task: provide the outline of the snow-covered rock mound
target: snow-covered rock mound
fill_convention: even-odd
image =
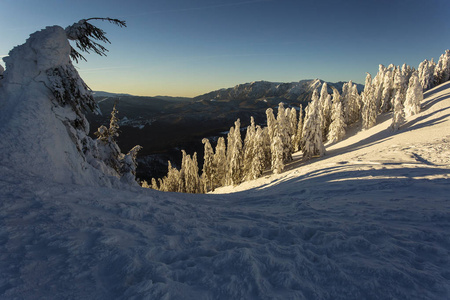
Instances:
[[[426,93],[422,112],[411,118],[396,134],[389,130],[389,115],[380,116],[378,125],[366,131],[354,131],[346,140],[328,147],[326,156],[306,164],[294,163],[288,172],[258,179],[234,188],[222,188],[217,195],[188,195],[158,192],[146,189],[122,191],[105,187],[86,187],[47,180],[53,176],[30,177],[28,173],[39,174],[26,166],[27,173],[16,172],[11,161],[21,161],[7,150],[20,146],[2,144],[0,158],[0,298],[5,299],[450,299],[450,293],[450,97],[450,82]],[[25,123],[18,116],[31,117],[31,111],[9,102],[20,114],[2,117],[18,144],[25,147],[25,141],[39,141],[44,138],[27,136],[27,129],[32,127],[31,119]],[[34,150],[41,151],[41,147],[29,144],[31,157]],[[32,101],[24,90],[25,96],[14,101]],[[29,164],[32,158],[24,158]]]

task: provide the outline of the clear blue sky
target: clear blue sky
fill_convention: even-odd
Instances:
[[[107,32],[112,44],[107,46],[110,51],[107,57],[99,57],[93,54],[85,56],[89,62],[77,64],[78,71],[92,89],[143,95],[195,96],[209,91],[242,83],[260,80],[287,82],[305,79],[319,78],[328,81],[347,81],[364,82],[365,72],[376,73],[379,64],[408,64],[415,67],[424,59],[438,58],[450,45],[450,0],[364,0],[359,1],[345,0],[302,1],[296,0],[155,0],[142,1],[132,0],[88,0],[67,1],[63,0],[0,0],[0,56],[4,56],[16,45],[22,44],[31,33],[49,25],[58,25],[65,27],[83,18],[96,17],[110,17],[123,19],[127,22],[128,28],[120,28],[108,23],[94,22]]]

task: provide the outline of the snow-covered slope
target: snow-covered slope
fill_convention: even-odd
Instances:
[[[446,299],[450,298],[450,82],[428,92],[423,102],[423,111],[414,117],[397,133],[389,131],[389,115],[381,116],[379,125],[359,133],[356,127],[349,138],[327,148],[328,156],[306,163],[293,163],[286,173],[261,178],[234,188],[223,188],[213,195],[185,195],[134,188],[123,190],[55,182],[44,177],[20,173],[21,165],[5,165],[4,151],[0,155],[0,299]],[[32,153],[39,159],[45,153]]]

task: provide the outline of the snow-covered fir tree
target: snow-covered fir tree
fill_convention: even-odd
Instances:
[[[402,66],[402,72],[405,78],[405,89],[407,89],[409,81],[413,73],[416,71],[415,68],[412,67],[408,65],[404,64]]]
[[[289,120],[286,116],[286,109],[284,108],[284,104],[280,101],[278,108],[277,118],[275,124],[276,129],[275,130],[274,139],[277,134],[281,141],[282,148],[283,154],[283,162],[287,162],[292,160],[292,151],[290,129],[289,130],[290,125]]]
[[[161,191],[170,192],[185,192],[185,188],[183,182],[182,176],[180,171],[174,167],[172,167],[172,165],[170,161],[168,163],[168,172],[166,176],[162,179],[162,184],[160,187]]]
[[[51,154],[45,157],[48,171],[40,172],[49,178],[53,176],[59,181],[82,183],[97,185],[118,185],[120,180],[134,185],[138,184],[134,178],[136,171],[136,155],[140,147],[135,147],[127,154],[122,154],[117,145],[114,124],[118,126],[113,114],[110,127],[103,126],[98,129],[99,139],[94,140],[88,136],[89,130],[89,125],[84,115],[86,111],[94,111],[98,110],[90,89],[79,75],[71,60],[76,60],[82,57],[81,52],[93,52],[103,56],[107,50],[100,42],[109,42],[104,31],[89,22],[95,19],[87,19],[78,22],[64,29],[59,26],[51,26],[32,34],[25,44],[15,47],[4,60],[7,66],[2,83],[3,88],[13,84],[29,91],[31,98],[42,99],[35,109],[39,112],[39,116],[47,120],[37,120],[36,124],[51,126],[54,131],[61,132],[60,127],[65,128],[64,133],[52,136],[53,142],[64,146],[43,150]],[[98,18],[94,20],[106,20],[120,26],[125,26],[125,22],[116,19]],[[59,151],[63,152],[65,159],[61,161]],[[15,95],[5,95],[9,99],[14,99]],[[70,169],[72,176],[64,176]],[[69,40],[74,42],[75,46],[71,46]],[[31,162],[24,165],[35,165]],[[44,148],[49,145],[40,144]],[[24,94],[23,99],[29,97]]]
[[[303,129],[303,112],[302,105],[300,105],[298,120],[297,125],[297,129],[295,134],[295,138],[293,139],[293,143],[294,151],[298,151],[301,150],[301,141]]]
[[[353,84],[351,80],[348,82],[343,84],[342,89],[341,100],[345,121],[347,124],[350,123],[350,113],[351,107],[350,109],[351,103],[350,104],[351,100],[350,101],[352,90],[351,92],[351,88]]]
[[[119,126],[118,111],[115,104],[114,104],[110,120],[109,128],[103,125],[98,128],[97,132],[93,133],[98,137],[94,145],[92,145],[90,150],[93,156],[99,159],[109,167],[115,171],[115,173],[108,172],[113,176],[120,177],[122,182],[133,185],[136,184],[136,175],[137,163],[136,159],[137,153],[143,148],[138,145],[134,147],[126,154],[122,153],[116,139],[119,135]]]
[[[227,166],[228,166],[226,154],[226,147],[225,140],[223,137],[219,137],[215,150],[214,159],[215,172],[213,172],[213,184],[218,187],[223,186],[226,184],[226,175],[228,172]]]
[[[121,154],[121,155],[120,159],[122,164],[121,167],[121,181],[128,184],[133,184],[140,181],[136,178],[137,166],[138,165],[137,160],[137,153],[143,148],[139,145],[135,145],[127,154]]]
[[[362,93],[362,97],[363,107],[361,112],[362,118],[362,129],[368,129],[372,127],[376,124],[377,112],[376,100],[374,96],[374,88],[372,85],[372,81],[371,74],[367,73],[364,92]]]
[[[405,116],[408,117],[416,114],[420,112],[421,101],[423,100],[423,90],[417,72],[414,72],[409,80],[409,84],[404,105]]]
[[[379,112],[381,113],[388,112],[392,107],[391,101],[392,99],[394,88],[393,76],[392,78],[393,71],[389,68],[387,68],[384,76],[383,87],[380,109]]]
[[[434,76],[436,64],[433,59],[429,62],[426,58],[424,61],[419,64],[418,71],[419,80],[421,84],[423,91],[426,91],[434,87],[435,81]]]
[[[265,143],[265,134],[264,130],[260,126],[256,126],[256,130],[254,138],[254,143],[252,159],[250,170],[247,176],[247,180],[252,180],[260,177],[263,173],[267,166],[266,162],[265,151],[266,146]]]
[[[298,124],[297,110],[293,107],[292,107],[288,115],[289,125],[289,132],[291,144],[290,146],[291,148],[291,153],[293,153],[297,150],[295,146],[295,141]],[[288,112],[288,110],[285,111]]]
[[[197,153],[194,153],[192,157],[182,150],[182,166],[180,171],[182,180],[183,181],[184,189],[182,189],[182,192],[189,193],[204,193],[204,185],[199,175],[199,171],[197,157]]]
[[[325,149],[323,143],[321,123],[322,124],[320,109],[319,104],[319,99],[317,90],[314,90],[311,101],[305,111],[305,118],[303,128],[302,145],[302,149],[304,158],[308,159],[317,156],[323,156],[325,153]]]
[[[342,103],[340,99],[340,95],[337,89],[333,87],[333,97],[332,122],[329,129],[328,136],[328,142],[334,143],[339,141],[343,139],[345,135],[346,131],[345,132],[346,125],[342,105]]]
[[[279,174],[283,171],[285,164],[284,165],[283,153],[284,155],[283,146],[283,141],[281,137],[281,135],[278,130],[276,130],[271,145],[271,151],[272,155],[271,168],[274,174]]]
[[[214,190],[214,185],[213,180],[214,174],[216,169],[214,165],[214,152],[209,140],[209,139],[205,138],[201,140],[204,145],[204,161],[202,173],[203,173],[206,189],[207,190],[215,191]]]
[[[119,127],[118,122],[118,116],[117,118],[118,111],[115,104],[111,113],[110,123],[109,128],[103,125],[99,127],[95,134],[97,137],[97,143],[98,155],[95,155],[98,157],[110,167],[115,171],[119,177],[121,166],[121,160],[120,162],[121,151],[117,143],[116,139],[119,135],[118,131]]]
[[[331,95],[328,94],[328,87],[326,82],[324,82],[321,89],[319,101],[320,105],[320,108],[322,116],[322,130],[323,130],[322,134],[324,141],[325,142],[327,138],[329,127],[331,123],[332,105],[332,99]]]
[[[400,94],[399,95],[403,104],[406,96],[407,84],[405,76],[402,71],[400,67],[396,67],[394,71],[394,95]]]
[[[434,85],[436,86],[443,83],[447,82],[450,78],[450,50],[446,50],[440,57],[437,64],[436,65],[434,71]]]
[[[396,131],[404,124],[405,120],[405,116],[404,107],[402,102],[402,98],[401,91],[399,90],[398,89],[394,98],[394,102],[393,105],[394,105],[392,122],[391,125],[391,130]]]
[[[251,122],[249,126],[247,128],[246,135],[244,140],[243,153],[243,164],[242,169],[243,175],[242,173],[244,180],[245,180],[250,177],[251,177],[251,167],[253,159],[255,143],[256,125],[253,117],[251,117]]]
[[[268,108],[266,111],[267,125],[269,140],[272,141],[274,137],[275,128],[276,124],[276,119],[273,113],[273,109],[272,108]]]
[[[236,185],[242,182],[242,149],[243,151],[242,140],[240,130],[240,118],[235,123],[234,131],[230,130],[230,134],[232,131],[232,138],[229,139],[228,149],[230,149],[229,153],[229,157],[227,156],[229,160],[228,173],[228,182],[232,185]]]
[[[349,124],[352,124],[357,122],[360,120],[361,114],[362,100],[361,96],[358,92],[356,83],[351,86],[351,95],[349,99],[349,105],[348,109],[349,117]]]
[[[382,96],[383,89],[384,77],[386,70],[385,66],[381,64],[380,63],[378,72],[372,82],[373,91],[373,95],[377,109],[377,113],[380,112],[380,111]]]

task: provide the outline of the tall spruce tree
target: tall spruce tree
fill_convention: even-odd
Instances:
[[[343,139],[345,135],[345,130],[346,126],[340,95],[337,89],[333,87],[333,109],[332,122],[330,125],[328,136],[328,142],[337,142]]]
[[[256,126],[256,130],[254,138],[254,143],[252,159],[250,170],[250,172],[247,177],[248,180],[252,180],[260,177],[263,173],[266,167],[265,159],[265,153],[264,148],[266,147],[265,144],[264,130],[260,126]]]
[[[325,153],[325,148],[323,144],[322,131],[321,125],[322,123],[317,90],[314,90],[311,101],[305,111],[305,117],[303,129],[302,144],[302,149],[304,158],[308,159],[317,156],[323,156]]]
[[[404,124],[405,120],[404,106],[403,106],[402,102],[402,98],[401,91],[399,90],[398,89],[394,98],[394,105],[393,116],[391,126],[392,131],[396,131]]]
[[[242,170],[243,174],[242,175],[244,179],[245,180],[250,177],[251,177],[251,167],[254,153],[255,141],[256,127],[255,122],[253,117],[251,117],[251,122],[249,126],[247,128],[246,135],[244,140],[243,153],[243,163]]]
[[[279,104],[276,123],[275,124],[276,130],[275,130],[281,141],[283,157],[283,162],[287,162],[292,160],[292,154],[291,139],[289,126],[290,126],[289,120],[286,116],[286,109],[281,101]]]
[[[322,131],[322,136],[325,142],[327,138],[329,127],[331,123],[332,97],[328,93],[328,87],[326,82],[324,82],[321,89],[320,96],[319,100],[322,117],[322,125],[321,125],[323,132]]]
[[[435,80],[434,76],[435,70],[436,65],[433,59],[429,62],[426,58],[424,61],[419,64],[418,71],[419,80],[421,84],[423,91],[426,91],[434,87]]]
[[[242,141],[240,131],[240,118],[235,122],[235,126],[233,132],[233,137],[229,140],[232,142],[228,146],[230,150],[229,164],[229,168],[228,170],[229,174],[228,176],[229,180],[229,184],[236,185],[242,182]]]
[[[409,84],[404,105],[405,117],[408,117],[416,114],[420,112],[421,101],[423,100],[423,90],[417,72],[414,72],[409,80]]]
[[[201,140],[204,145],[204,162],[202,171],[203,173],[206,189],[207,190],[215,191],[214,190],[214,184],[213,180],[214,174],[216,170],[214,163],[214,152],[209,140],[209,139],[205,138]]]
[[[362,97],[363,101],[362,116],[362,125],[363,129],[368,129],[372,127],[376,124],[377,110],[376,101],[374,97],[374,88],[372,84],[372,80],[371,75],[367,73],[365,84],[365,88]]]
[[[226,149],[225,140],[223,137],[219,137],[215,150],[214,159],[215,172],[213,174],[213,184],[218,187],[227,185],[226,184],[226,180],[227,176],[226,175],[228,172],[228,166],[226,154]]]
[[[447,82],[450,78],[450,50],[446,50],[444,54],[441,55],[435,67],[434,72],[434,85],[436,86],[443,83]]]
[[[294,151],[298,151],[301,150],[301,141],[303,129],[303,112],[302,105],[300,105],[298,120],[297,124],[297,128],[293,142]]]

